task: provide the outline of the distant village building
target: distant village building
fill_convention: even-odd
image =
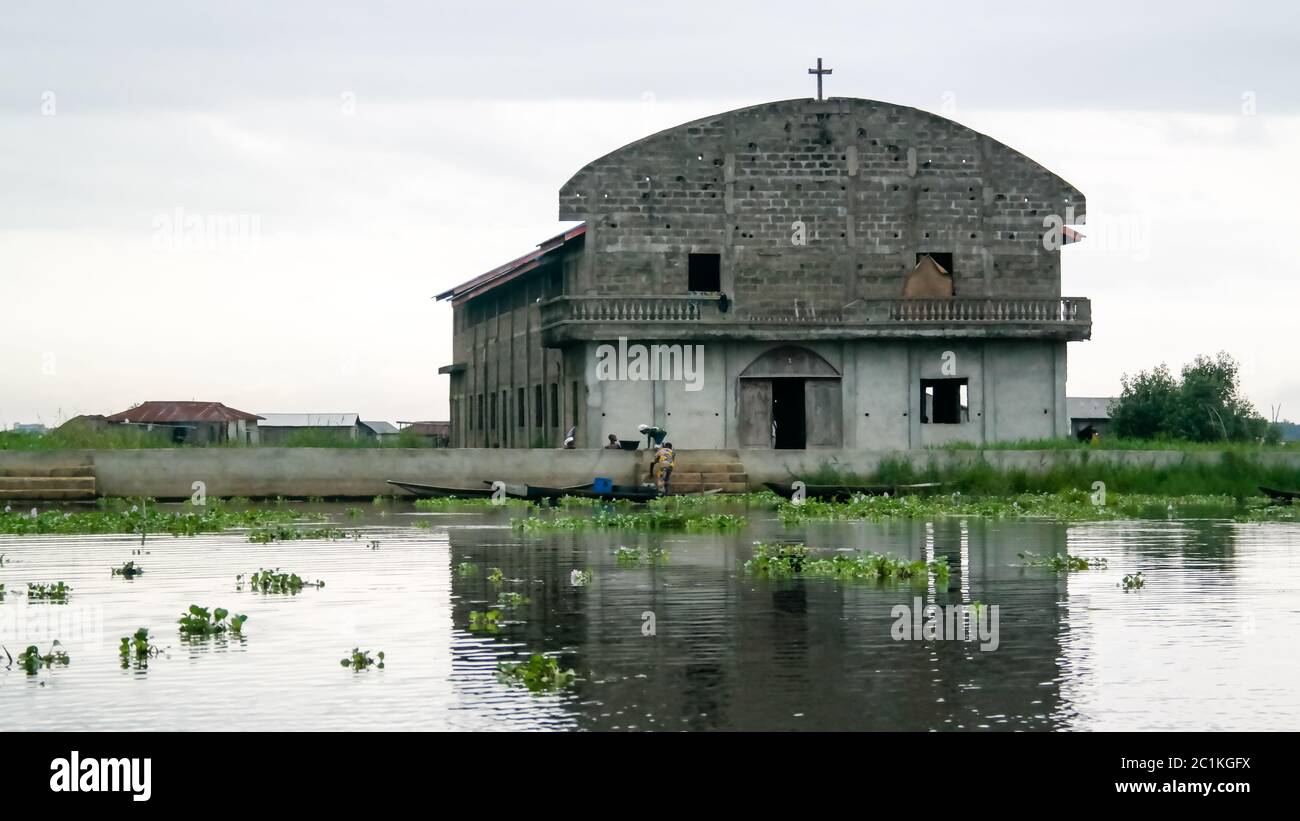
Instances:
[[[400,433],[403,438],[410,439],[418,437],[423,440],[426,445],[434,447],[446,447],[450,444],[451,434],[451,423],[447,421],[429,421],[403,422],[399,421]]]
[[[571,426],[579,447],[601,448],[608,434],[636,440],[638,423],[664,427],[677,448],[916,448],[954,442],[980,443],[1068,436],[1072,425],[1065,394],[1068,342],[1091,337],[1091,305],[1086,298],[1061,296],[1061,245],[1081,238],[1064,227],[1085,210],[1084,194],[1060,177],[1004,144],[950,120],[909,107],[862,99],[778,101],[719,114],[662,131],[607,154],[579,170],[559,191],[559,219],[582,221],[531,252],[438,295],[453,306],[453,362],[439,369],[450,376],[451,444],[462,447],[558,447]]]
[[[399,434],[399,428],[388,421],[380,421],[364,420],[360,423],[370,429],[377,438],[383,441],[397,438]]]
[[[15,423],[13,430],[16,432],[39,435],[42,435],[47,432],[47,427],[41,423]]]
[[[136,426],[145,431],[165,431],[175,443],[193,445],[221,444],[225,443],[256,444],[258,440],[258,415],[231,408],[219,402],[177,401],[148,401],[129,409],[104,418],[111,424]]]
[[[1066,402],[1070,419],[1071,433],[1076,436],[1086,428],[1091,427],[1098,433],[1103,435],[1109,433],[1111,425],[1111,415],[1110,408],[1118,399],[1114,397],[1069,397]]]
[[[354,441],[375,436],[375,432],[360,420],[358,413],[264,413],[260,415],[259,429],[260,443],[265,446],[285,445],[296,438],[306,443],[316,437],[323,437],[322,441],[332,439],[343,441]]]

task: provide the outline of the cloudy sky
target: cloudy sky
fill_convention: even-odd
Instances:
[[[1300,128],[1300,7],[1292,3],[927,3],[570,3],[84,2],[6,3],[0,19],[0,426],[117,411],[145,399],[210,399],[255,412],[353,412],[388,421],[447,417],[447,382],[435,370],[450,361],[450,309],[430,296],[527,250],[558,231],[556,191],[586,161],[654,131],[728,108],[813,94],[806,68],[821,55],[832,69],[827,94],[887,100],[944,114],[1017,148],[1071,181],[1088,195],[1090,239],[1064,252],[1064,293],[1093,299],[1094,339],[1070,345],[1070,395],[1113,395],[1122,373],[1224,349],[1242,362],[1245,389],[1261,411],[1300,419],[1300,374],[1293,351],[1300,296],[1294,245]],[[193,241],[195,224],[220,228],[213,242]]]

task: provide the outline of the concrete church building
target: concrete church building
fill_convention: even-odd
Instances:
[[[689,122],[625,146],[581,168],[559,191],[559,218],[582,223],[542,244],[534,251],[439,295],[454,306],[454,362],[439,371],[449,374],[453,447],[556,447],[574,425],[578,447],[601,448],[608,434],[635,440],[640,422],[664,427],[677,448],[903,449],[961,441],[975,443],[1067,436],[1066,343],[1091,336],[1089,300],[1061,296],[1061,244],[1073,236],[1067,214],[1085,213],[1084,196],[1070,184],[1014,149],[955,122],[916,109],[862,98],[770,102]]]

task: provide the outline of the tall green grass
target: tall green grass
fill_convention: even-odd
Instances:
[[[1054,493],[1073,490],[1090,490],[1094,482],[1103,482],[1108,492],[1174,496],[1231,496],[1239,499],[1259,495],[1259,485],[1288,489],[1300,489],[1300,466],[1270,465],[1235,450],[1226,450],[1216,459],[1186,459],[1166,467],[1117,464],[1107,460],[1091,459],[1086,451],[1079,460],[1056,464],[1041,471],[1000,467],[983,458],[964,464],[941,465],[939,458],[920,468],[905,460],[887,460],[873,473],[857,474],[825,469],[797,477],[809,485],[865,484],[888,485],[942,482],[944,492],[959,491],[966,494],[985,496],[1009,496],[1024,493]]]
[[[930,446],[928,450],[951,451],[1060,450],[1096,451],[1101,450],[1132,451],[1136,450],[1159,451],[1255,453],[1262,452],[1296,452],[1300,450],[1294,442],[1289,445],[1285,443],[1229,442],[1201,442],[1168,438],[1152,439],[1118,438],[1110,436],[1102,436],[1096,445],[1069,437],[1060,437],[1044,439],[1029,439],[981,444],[965,442],[953,442],[942,445]]]

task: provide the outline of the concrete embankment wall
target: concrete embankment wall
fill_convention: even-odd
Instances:
[[[459,449],[355,449],[261,447],[82,451],[0,451],[0,476],[44,475],[62,466],[92,464],[99,496],[149,496],[168,499],[190,498],[196,482],[203,482],[207,496],[275,497],[282,496],[368,497],[402,492],[385,482],[389,479],[456,487],[481,487],[484,479],[559,487],[588,482],[599,475],[623,485],[645,480],[649,453],[609,450]],[[751,487],[760,488],[763,481],[786,481],[828,470],[843,474],[870,475],[886,460],[906,460],[917,466],[955,467],[983,459],[994,466],[1010,470],[1045,471],[1058,466],[1081,463],[1163,467],[1187,463],[1217,464],[1223,456],[1217,452],[1148,451],[988,451],[742,450],[737,452],[679,451],[677,462],[737,459],[743,463]],[[1300,468],[1300,453],[1264,452],[1251,456],[1258,462]]]
[[[1200,464],[1211,466],[1221,463],[1224,453],[1216,451],[1044,450],[929,450],[883,451],[846,450],[832,452],[812,450],[742,450],[741,454],[751,484],[759,486],[766,481],[785,481],[827,470],[846,475],[867,476],[877,471],[882,462],[908,462],[920,470],[932,465],[944,471],[984,461],[998,470],[1044,473],[1056,468],[1086,464],[1104,466],[1161,468]],[[1251,454],[1249,458],[1259,464],[1300,468],[1300,447],[1294,453],[1269,451]]]

